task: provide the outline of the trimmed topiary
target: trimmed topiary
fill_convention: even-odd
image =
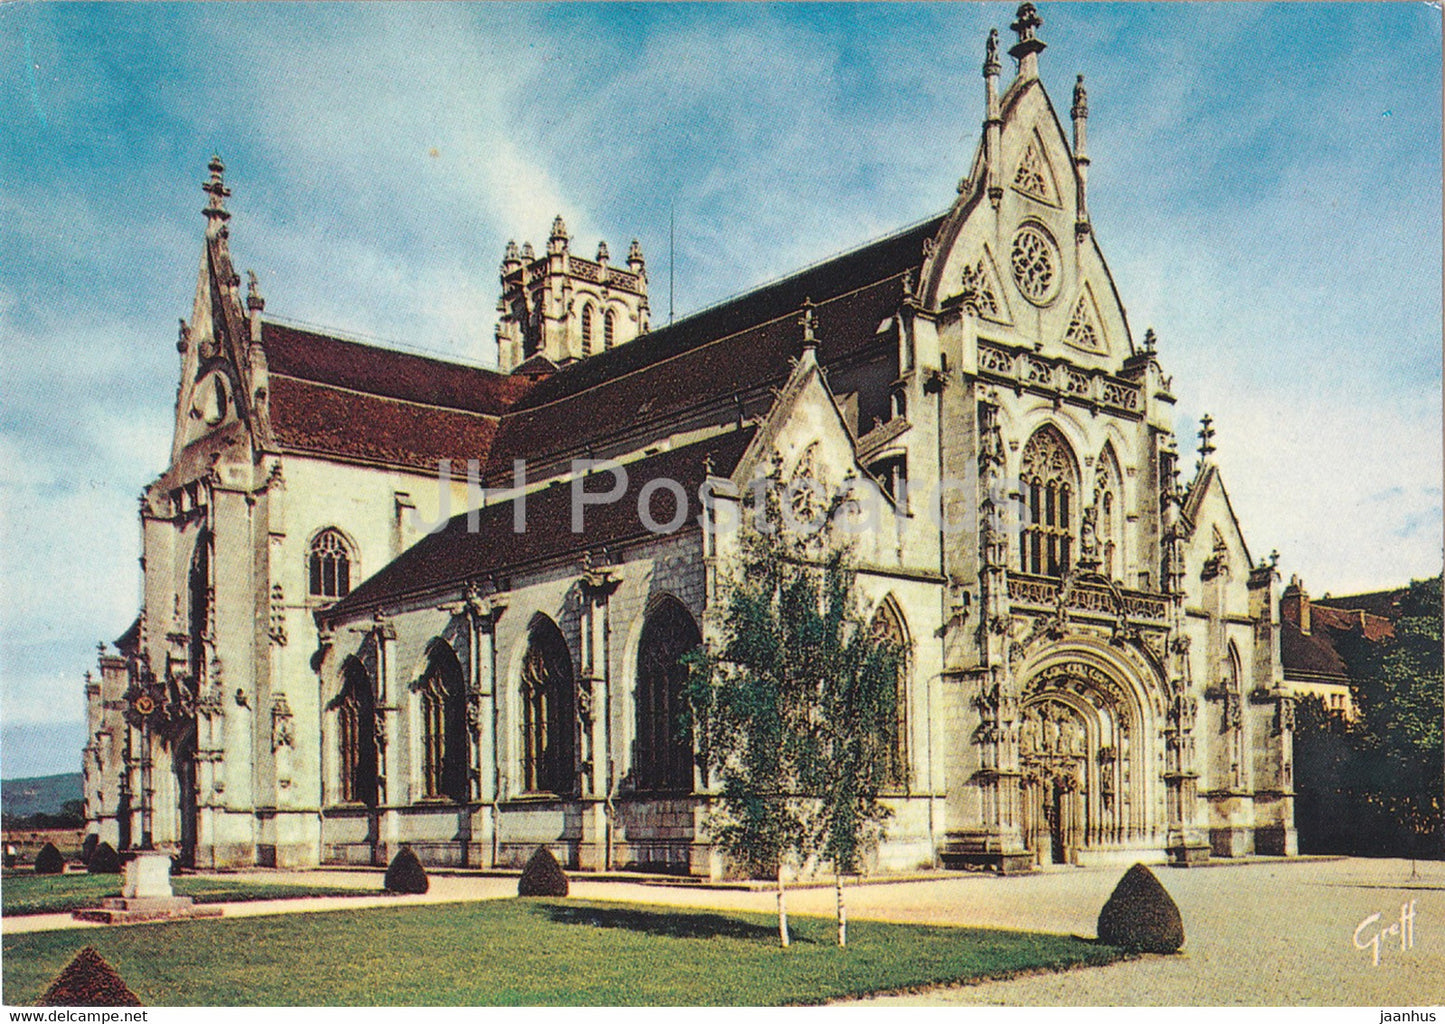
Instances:
[[[90,833],[85,836],[80,854],[80,859],[82,863],[89,865],[90,860],[97,847],[99,840],[98,834]]]
[[[567,877],[551,852],[545,845],[538,848],[526,865],[519,880],[518,896],[533,896],[564,897],[568,895],[569,885]]]
[[[36,856],[33,868],[35,874],[42,875],[54,875],[63,873],[65,866],[65,859],[56,846],[48,841]]]
[[[412,850],[404,846],[395,856],[387,869],[384,882],[384,889],[389,892],[405,894],[425,894],[429,888],[429,879],[424,868]]]
[[[107,843],[101,842],[94,850],[89,859],[87,866],[88,872],[92,874],[118,874],[121,870],[120,858],[116,850]]]
[[[1176,904],[1152,872],[1144,864],[1136,863],[1125,874],[1100,912],[1097,929],[1099,941],[1135,952],[1175,953],[1182,947],[1185,937],[1180,912]]]
[[[91,947],[87,946],[81,950],[56,978],[36,1004],[42,1006],[142,1006],[141,1001],[127,986],[116,971]]]

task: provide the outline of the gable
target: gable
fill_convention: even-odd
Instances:
[[[926,303],[944,309],[955,308],[989,332],[990,340],[1069,360],[1082,367],[1117,372],[1133,351],[1125,313],[1091,226],[1078,231],[1079,184],[1071,144],[1039,79],[1016,80],[1002,99],[997,174],[1000,191],[996,205],[987,194],[988,154],[984,146],[961,195],[939,230],[937,254],[924,265],[922,296]]]

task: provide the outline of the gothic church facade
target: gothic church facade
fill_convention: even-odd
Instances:
[[[117,846],[166,845],[199,867],[385,862],[404,844],[432,864],[515,866],[542,844],[573,868],[726,872],[706,837],[709,785],[681,728],[681,654],[716,634],[717,599],[738,535],[714,528],[764,474],[869,496],[876,519],[853,543],[860,602],[909,653],[898,683],[897,776],[877,868],[1154,861],[1294,853],[1291,700],[1280,666],[1278,573],[1250,555],[1215,463],[1207,421],[1193,471],[1184,468],[1172,429],[1174,396],[1150,331],[1135,339],[1087,207],[1087,99],[1080,75],[1065,129],[1038,77],[1040,18],[1026,2],[1014,21],[1016,74],[1003,88],[996,32],[985,48],[983,137],[956,199],[940,215],[661,329],[649,329],[645,260],[634,242],[623,268],[575,255],[560,217],[542,254],[508,244],[502,266],[497,373],[370,347],[267,320],[255,283],[243,301],[230,258],[222,167],[214,162],[196,303],[179,341],[181,377],[171,467],[142,494],[144,601],[139,618],[87,681],[86,801],[90,828]],[[466,459],[478,459],[484,500],[466,482]],[[575,492],[586,496],[583,530],[571,530]]]

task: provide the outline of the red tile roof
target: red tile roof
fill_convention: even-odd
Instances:
[[[326,621],[340,621],[405,596],[442,590],[498,573],[510,573],[557,556],[612,547],[653,535],[640,519],[638,493],[649,480],[666,479],[678,482],[688,496],[689,509],[682,529],[695,528],[700,508],[697,493],[710,464],[715,475],[726,476],[736,468],[757,428],[745,427],[626,465],[627,492],[616,502],[586,506],[583,532],[571,532],[571,484],[555,484],[525,496],[525,531],[515,532],[513,502],[502,502],[478,511],[475,529],[470,529],[466,512],[454,517],[438,531],[422,539],[324,613]],[[676,511],[675,495],[663,487],[653,493],[650,512],[655,523],[670,523]],[[587,492],[608,492],[615,483],[612,474],[601,473],[583,483]]]
[[[270,413],[273,436],[282,447],[329,456],[436,471],[439,460],[451,460],[456,479],[464,479],[467,459],[474,458],[484,465],[499,422],[497,417],[368,394],[282,376],[272,376],[270,383]]]
[[[529,388],[532,382],[486,369],[358,343],[268,321],[262,326],[262,343],[266,353],[269,373],[370,394],[435,406],[499,416]]]
[[[1286,678],[1306,676],[1326,676],[1325,681],[1348,682],[1348,672],[1346,664],[1336,651],[1328,635],[1320,633],[1303,634],[1295,623],[1283,619],[1280,625],[1281,657]]]

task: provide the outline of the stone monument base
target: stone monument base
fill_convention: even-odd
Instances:
[[[162,921],[171,919],[213,918],[222,916],[222,908],[218,906],[196,906],[190,897],[167,896],[163,897],[112,897],[103,900],[100,907],[74,911],[72,917],[77,920],[97,923],[118,924]]]

